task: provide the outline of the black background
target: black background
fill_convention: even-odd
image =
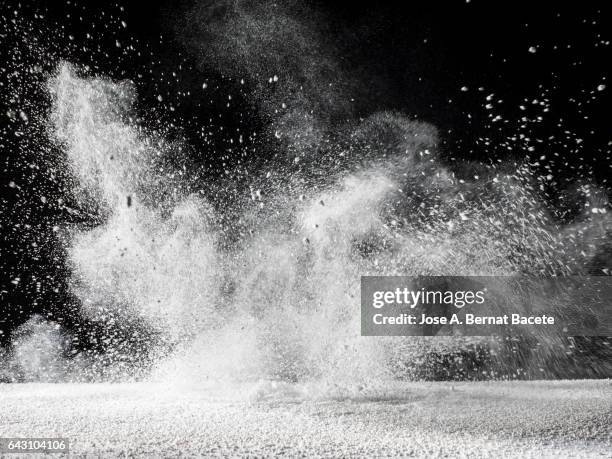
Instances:
[[[569,183],[580,178],[575,167],[586,163],[590,179],[605,188],[610,170],[609,88],[578,108],[571,98],[586,99],[606,78],[611,46],[594,44],[610,39],[611,21],[606,2],[573,4],[564,8],[559,2],[405,2],[370,2],[336,1],[304,3],[328,21],[332,37],[336,30],[345,68],[357,68],[372,81],[370,94],[358,94],[357,114],[365,116],[377,110],[397,110],[433,124],[440,130],[443,156],[468,159],[523,158],[527,152],[499,147],[513,127],[491,124],[485,98],[490,92],[503,101],[495,111],[509,119],[520,116],[519,105],[540,96],[544,87],[548,90],[554,119],[563,118],[563,128],[554,121],[534,127],[530,135],[541,140],[570,128],[574,137],[582,139],[581,154],[561,151],[567,163],[555,171]],[[170,134],[185,138],[195,151],[207,151],[199,160],[212,178],[221,173],[219,158],[227,154],[228,142],[221,134],[204,146],[196,133],[199,123],[220,111],[225,101],[221,93],[205,104],[195,96],[176,104],[176,112],[167,113],[155,98],[160,91],[196,91],[204,79],[222,88],[238,85],[215,69],[192,66],[188,77],[161,89],[159,82],[181,62],[192,63],[198,58],[175,37],[175,25],[192,2],[150,1],[126,1],[115,4],[87,2],[42,1],[3,3],[0,7],[1,16],[35,23],[33,34],[53,33],[53,62],[65,58],[76,64],[89,65],[94,73],[137,81],[139,111],[169,127]],[[66,285],[65,258],[51,227],[65,222],[95,226],[100,220],[95,213],[66,211],[74,202],[62,207],[39,206],[39,194],[60,196],[69,179],[61,170],[51,178],[35,141],[34,148],[25,148],[26,140],[12,135],[15,125],[3,122],[0,181],[2,227],[0,327],[5,344],[13,328],[38,311],[73,328],[83,323]],[[239,113],[251,113],[247,100],[241,101],[243,108],[224,114],[223,124],[257,131],[264,122],[255,115],[246,119]],[[6,56],[27,45],[20,34],[2,34],[2,66],[11,71],[22,71]],[[134,39],[142,56],[127,55],[114,45],[117,38],[127,43]],[[94,23],[99,33],[93,46],[84,38]],[[35,229],[26,231],[16,224],[26,221]],[[9,96],[4,91],[2,105],[10,105]],[[482,148],[482,139],[491,140],[489,148]],[[19,190],[9,186],[10,181],[22,185]],[[44,19],[32,19],[40,12],[46,13]],[[124,29],[117,24],[121,19],[129,25]],[[537,46],[537,53],[529,53],[530,46]],[[10,282],[19,276],[18,286]]]

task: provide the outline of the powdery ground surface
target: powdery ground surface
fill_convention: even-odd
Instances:
[[[611,457],[612,380],[589,381],[456,383],[395,383],[382,389],[357,388],[350,390],[321,385],[294,385],[265,382],[254,385],[237,385],[218,388],[141,383],[127,384],[34,384],[0,385],[0,437],[70,437],[73,456],[142,456],[167,457],[209,455],[365,456],[536,457]]]

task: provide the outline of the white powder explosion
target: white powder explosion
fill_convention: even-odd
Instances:
[[[289,188],[262,177],[253,177],[250,200],[237,197],[227,210],[247,230],[229,247],[219,243],[230,229],[220,223],[219,209],[199,195],[175,186],[183,172],[166,168],[163,161],[181,149],[158,133],[143,128],[130,111],[137,94],[129,83],[79,76],[71,66],[63,63],[48,85],[54,102],[49,128],[64,151],[76,182],[74,192],[84,207],[103,215],[103,223],[89,229],[64,228],[72,272],[71,287],[80,300],[83,315],[105,327],[105,353],[86,357],[65,355],[70,334],[35,317],[28,325],[30,333],[17,344],[11,361],[32,379],[42,371],[45,380],[122,379],[133,377],[139,361],[125,355],[142,352],[148,378],[199,384],[234,381],[280,380],[314,383],[329,390],[361,391],[397,377],[409,377],[433,344],[428,339],[360,337],[359,319],[359,276],[364,275],[449,275],[578,274],[595,252],[608,227],[607,215],[590,215],[574,227],[556,228],[532,192],[533,178],[528,167],[474,168],[474,180],[460,180],[437,160],[435,131],[431,126],[410,121],[397,113],[377,113],[359,123],[342,128],[345,134],[327,154],[346,162],[347,167],[318,171],[325,180],[303,180]],[[451,338],[437,341],[436,348],[460,348],[470,340]],[[484,340],[493,348],[500,343]],[[552,345],[548,357],[558,352]]]

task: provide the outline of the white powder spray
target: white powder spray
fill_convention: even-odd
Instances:
[[[252,202],[236,196],[236,212],[249,229],[233,247],[221,247],[218,210],[198,196],[177,190],[175,173],[159,167],[159,161],[177,150],[159,134],[144,129],[130,117],[130,106],[136,96],[130,84],[79,76],[65,63],[49,83],[54,102],[50,128],[66,153],[82,203],[104,216],[104,222],[91,229],[66,229],[73,290],[80,300],[83,314],[115,331],[129,323],[137,332],[157,337],[147,352],[156,358],[151,378],[196,382],[259,380],[317,381],[325,387],[349,387],[358,391],[407,372],[419,350],[428,346],[426,340],[366,338],[359,333],[359,276],[372,274],[499,275],[522,273],[546,274],[576,272],[595,252],[608,223],[605,215],[596,216],[598,225],[556,231],[529,188],[529,168],[481,172],[480,180],[460,181],[440,163],[435,154],[435,130],[429,126],[409,121],[397,113],[377,113],[358,125],[346,127],[351,145],[342,144],[332,153],[346,155],[348,168],[329,173],[322,185],[312,189],[304,185],[253,192]],[[112,365],[124,356],[110,344],[105,358]],[[579,257],[568,250],[567,240],[581,252]],[[463,341],[445,340],[445,346],[461,346]]]

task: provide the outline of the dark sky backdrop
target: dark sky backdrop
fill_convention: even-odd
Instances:
[[[609,44],[612,23],[606,2],[582,2],[563,7],[557,2],[428,1],[424,2],[362,2],[344,1],[305,3],[325,24],[327,39],[335,41],[344,70],[356,69],[365,85],[356,104],[359,116],[383,109],[395,109],[436,125],[441,133],[443,156],[482,160],[494,157],[523,158],[526,151],[506,148],[507,137],[515,132],[512,126],[492,123],[486,96],[494,92],[495,113],[512,120],[522,115],[519,107],[541,97],[544,88],[551,102],[552,120],[530,128],[533,138],[544,139],[570,129],[572,139],[582,139],[580,154],[558,145],[568,164],[559,166],[558,175],[571,181],[576,178],[576,165],[585,163],[593,168],[592,180],[605,187],[610,170],[610,87],[591,98],[598,85],[606,83],[607,68],[612,56]],[[203,147],[197,127],[225,105],[223,90],[213,94],[204,104],[198,90],[204,80],[222,88],[237,88],[238,82],[219,73],[218,68],[197,66],[198,54],[175,37],[184,13],[192,6],[193,1],[128,1],[97,6],[89,1],[72,2],[43,0],[36,2],[3,3],[0,12],[5,19],[33,20],[39,34],[54,30],[54,56],[92,67],[92,71],[119,79],[130,78],[137,82],[139,111],[159,120],[178,136],[185,137],[194,150],[204,147],[209,154],[199,160],[205,162],[211,175],[219,173],[219,158],[226,154],[227,138],[215,136]],[[67,311],[71,300],[65,282],[64,254],[53,244],[52,225],[67,221],[95,225],[96,217],[68,214],[62,209],[40,209],[36,203],[36,188],[57,188],[57,180],[49,180],[43,166],[35,171],[16,159],[15,142],[25,142],[13,137],[2,142],[2,234],[3,240],[0,312],[0,326],[5,340],[15,324],[23,323],[32,312],[44,312],[71,325],[83,320]],[[241,125],[255,131],[264,123],[249,106],[248,100],[238,98],[238,109],[224,114],[223,122],[229,127]],[[155,96],[160,92],[190,91],[193,96],[180,98],[173,113],[163,110]],[[1,58],[26,45],[18,34],[2,34]],[[189,74],[178,83],[167,80],[167,87],[160,89],[161,74],[169,75],[181,63],[192,64]],[[135,37],[142,56],[126,55],[116,45],[117,37],[125,43]],[[32,234],[14,226],[26,214],[38,230]],[[98,33],[94,46],[84,37],[94,26]],[[9,182],[24,183],[20,194],[10,187]],[[47,241],[35,250],[26,248],[38,240]],[[4,59],[3,67],[13,72],[12,61]],[[32,19],[39,12],[45,12],[45,19]],[[42,290],[32,277],[44,280]],[[36,152],[31,152],[30,160],[37,164]],[[21,280],[17,286],[10,282],[18,275]],[[120,19],[127,23],[127,29],[117,24]],[[14,127],[4,124],[5,134]]]

